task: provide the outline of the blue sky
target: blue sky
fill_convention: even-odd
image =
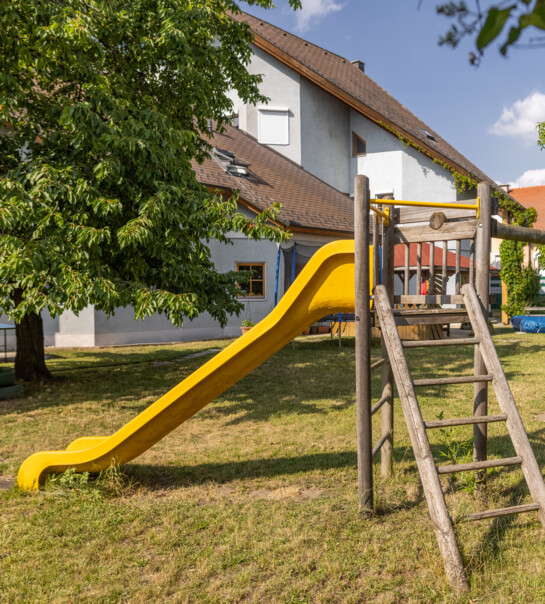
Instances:
[[[347,58],[365,61],[367,74],[499,184],[511,183],[517,186],[545,185],[545,151],[538,149],[535,122],[545,120],[545,49],[512,49],[507,59],[501,56],[495,47],[488,49],[478,68],[469,65],[469,52],[474,49],[470,40],[455,49],[437,46],[438,38],[449,28],[449,20],[436,14],[435,7],[439,0],[422,0],[420,8],[418,0],[302,0],[304,10],[294,12],[289,7],[287,0],[277,0],[277,8],[270,10],[251,8],[242,3],[243,10]]]

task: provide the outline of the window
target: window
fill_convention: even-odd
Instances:
[[[248,176],[250,163],[245,161],[238,157],[233,153],[227,150],[214,147],[212,157],[216,158],[225,170],[226,171],[235,176]]]
[[[238,287],[240,291],[239,297],[265,298],[264,263],[237,263],[236,268],[237,272],[242,273],[249,277],[244,283],[240,283]]]
[[[362,156],[366,155],[366,141],[353,132],[352,149],[352,156],[355,157]]]
[[[289,117],[287,108],[270,109],[268,108],[260,108],[258,111],[258,142],[263,144],[274,145],[289,145]]]

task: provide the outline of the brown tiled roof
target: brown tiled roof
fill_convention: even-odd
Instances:
[[[210,187],[234,190],[239,190],[241,198],[259,210],[264,210],[275,202],[282,204],[279,220],[287,226],[349,233],[353,233],[353,200],[304,170],[295,163],[268,147],[259,144],[255,138],[231,126],[227,126],[225,134],[215,133],[211,145],[235,154],[238,159],[249,163],[248,176],[236,176],[226,172],[220,162],[212,157],[200,165],[194,161],[193,165],[198,181]]]
[[[306,77],[325,88],[365,115],[376,123],[381,122],[425,149],[432,157],[445,161],[460,172],[473,174],[478,180],[488,182],[497,189],[496,184],[472,163],[442,138],[347,59],[317,46],[268,23],[245,13],[233,17],[248,23],[254,36],[255,44],[287,64]]]
[[[509,194],[518,201],[525,207],[532,207],[536,209],[538,216],[534,227],[538,229],[545,230],[545,186],[533,186],[531,187],[523,187],[510,189]]]

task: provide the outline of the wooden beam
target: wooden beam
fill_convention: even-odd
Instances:
[[[407,295],[403,294],[394,296],[394,302],[402,304],[417,304],[421,305],[426,304],[434,304],[438,305],[447,304],[463,304],[463,295],[435,295],[431,294],[425,295]]]
[[[400,207],[400,216],[399,223],[402,224],[423,222],[421,223],[426,223],[430,220],[431,208],[409,207]],[[460,209],[455,209],[441,208],[441,212],[445,214],[447,221],[460,220],[475,219],[475,211]],[[476,200],[463,201],[469,204],[476,203]]]
[[[491,207],[491,189],[489,185],[484,183],[478,183],[478,195],[480,199],[480,210],[476,240],[475,239],[476,259],[475,290],[480,299],[485,318],[488,323],[489,293],[490,273],[489,269],[490,261]],[[473,454],[474,460],[479,462],[487,459],[487,423],[474,424],[474,447]],[[488,412],[488,385],[485,381],[474,383],[474,416],[486,416]],[[475,376],[486,374],[487,368],[482,357],[479,347],[475,347],[474,354],[474,372]],[[482,483],[483,487],[487,476],[484,470],[476,475],[477,484]]]
[[[471,239],[475,238],[477,227],[477,221],[475,220],[460,222],[446,222],[439,230],[432,229],[429,225],[407,226],[396,226],[396,243],[406,243],[428,241],[458,240]]]
[[[369,179],[362,175],[356,175],[354,186],[355,285],[355,335],[356,393],[357,463],[358,476],[359,510],[362,515],[371,515],[374,511],[373,495],[372,448],[371,391],[370,349],[371,331],[369,305],[369,284],[370,280],[369,261]]]
[[[492,220],[491,236],[499,239],[517,241],[529,243],[545,244],[545,231],[536,229],[500,223],[495,220]]]

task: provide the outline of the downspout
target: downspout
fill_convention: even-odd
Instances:
[[[277,243],[277,255],[276,270],[275,279],[274,302],[274,306],[276,306],[278,301],[279,276],[279,272],[280,264],[281,252],[280,245],[281,244]]]

